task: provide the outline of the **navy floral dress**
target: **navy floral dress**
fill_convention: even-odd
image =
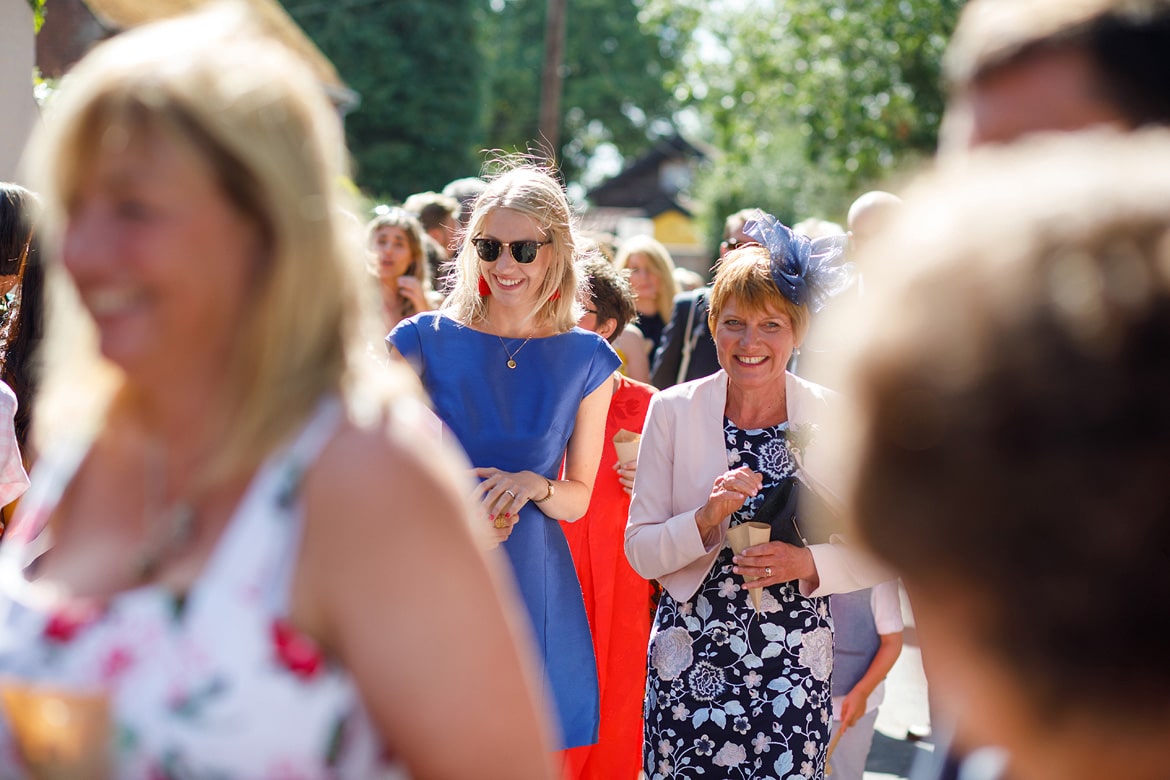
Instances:
[[[664,591],[658,608],[648,654],[648,672],[644,728],[643,763],[647,778],[740,778],[792,780],[823,778],[831,712],[832,625],[827,598],[806,598],[800,594],[795,581],[764,589],[760,614],[756,614],[741,576],[732,573],[732,551],[725,545],[693,599],[681,604]],[[728,420],[723,421],[730,467],[746,466],[763,475],[763,489],[732,516],[731,525],[751,520],[767,491],[797,470],[786,436],[787,424],[743,431]]]

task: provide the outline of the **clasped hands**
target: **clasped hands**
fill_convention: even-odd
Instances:
[[[733,572],[747,579],[745,587],[752,589],[797,580],[810,580],[816,577],[816,567],[810,550],[777,541],[772,541],[747,548],[733,558]],[[746,501],[761,492],[763,477],[745,466],[725,472],[715,479],[711,492],[705,504],[696,512],[695,520],[705,545],[709,548],[720,539],[723,521],[740,509]]]
[[[472,475],[482,480],[473,493],[473,498],[479,505],[489,521],[491,547],[496,547],[510,536],[513,526],[518,519],[520,509],[530,501],[545,496],[548,490],[546,478],[532,471],[508,472],[489,467],[472,469]]]

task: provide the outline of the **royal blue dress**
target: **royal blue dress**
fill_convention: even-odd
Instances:
[[[540,339],[504,339],[508,352],[497,336],[471,329],[440,313],[425,312],[400,322],[386,340],[413,365],[430,395],[436,412],[457,438],[475,467],[493,467],[509,472],[528,470],[557,480],[581,401],[610,377],[621,362],[609,344],[598,335],[576,328],[566,333]],[[544,660],[546,674],[559,715],[564,748],[596,743],[599,718],[599,699],[595,660],[582,596],[567,543],[557,520],[550,519],[531,501],[524,506],[509,538],[503,545],[510,560]],[[514,354],[515,369],[508,368],[508,353]]]

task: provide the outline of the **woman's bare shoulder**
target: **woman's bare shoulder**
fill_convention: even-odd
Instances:
[[[343,421],[306,479],[307,510],[328,506],[328,522],[336,535],[350,531],[377,536],[410,532],[416,524],[399,522],[405,517],[424,512],[432,516],[431,528],[466,522],[468,511],[465,497],[471,492],[470,466],[459,452],[442,439],[441,424],[427,408],[417,401],[404,399],[373,419]]]

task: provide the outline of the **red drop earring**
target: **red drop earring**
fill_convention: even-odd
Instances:
[[[486,297],[491,295],[491,290],[484,276],[480,275],[478,282],[478,292],[481,297]]]
[[[561,297],[561,293],[558,288],[550,297],[549,301],[558,301]]]

